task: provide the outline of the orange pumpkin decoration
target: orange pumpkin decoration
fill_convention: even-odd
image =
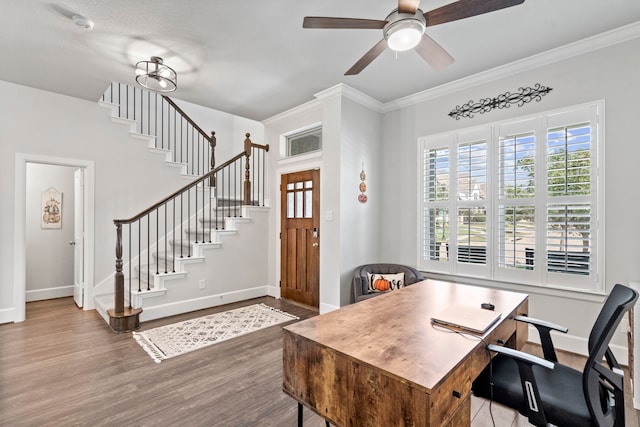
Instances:
[[[383,278],[380,278],[374,281],[374,289],[378,290],[379,291],[388,291],[390,288],[390,281]]]

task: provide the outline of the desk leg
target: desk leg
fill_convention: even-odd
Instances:
[[[303,405],[300,403],[298,403],[298,427],[303,427]],[[329,421],[325,420],[325,423],[326,427],[330,427],[330,425]]]

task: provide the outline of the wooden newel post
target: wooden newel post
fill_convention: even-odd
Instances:
[[[252,147],[252,143],[250,139],[250,133],[246,133],[246,139],[244,140],[245,160],[245,173],[244,190],[243,205],[250,205],[251,184],[250,175],[250,164],[249,160],[251,155]]]
[[[116,223],[117,232],[116,247],[116,259],[115,286],[114,295],[115,293],[114,309],[115,315],[120,315],[124,314],[124,274],[122,270],[123,265],[122,254],[122,224]]]
[[[213,131],[212,130],[211,135],[210,143],[211,153],[210,170],[212,171],[215,167],[215,153],[216,141],[215,132]],[[216,187],[216,179],[214,174],[210,178],[210,187]]]
[[[131,301],[126,309],[124,303],[125,299],[124,288],[124,274],[122,270],[123,264],[122,253],[123,255],[122,238],[122,224],[118,220],[114,220],[117,229],[116,246],[116,266],[114,292],[114,308],[106,310],[109,317],[109,326],[113,332],[120,333],[131,331],[139,328],[140,324],[140,314],[143,308],[132,308]]]

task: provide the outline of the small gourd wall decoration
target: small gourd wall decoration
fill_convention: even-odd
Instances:
[[[368,199],[367,195],[365,194],[367,187],[365,182],[366,176],[364,169],[364,162],[362,166],[362,170],[360,173],[360,179],[361,181],[359,185],[359,189],[361,194],[358,195],[358,199],[360,203],[366,203]]]

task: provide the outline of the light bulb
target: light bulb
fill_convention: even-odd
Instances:
[[[163,89],[167,87],[167,84],[165,80],[163,79],[157,79],[159,84]]]

